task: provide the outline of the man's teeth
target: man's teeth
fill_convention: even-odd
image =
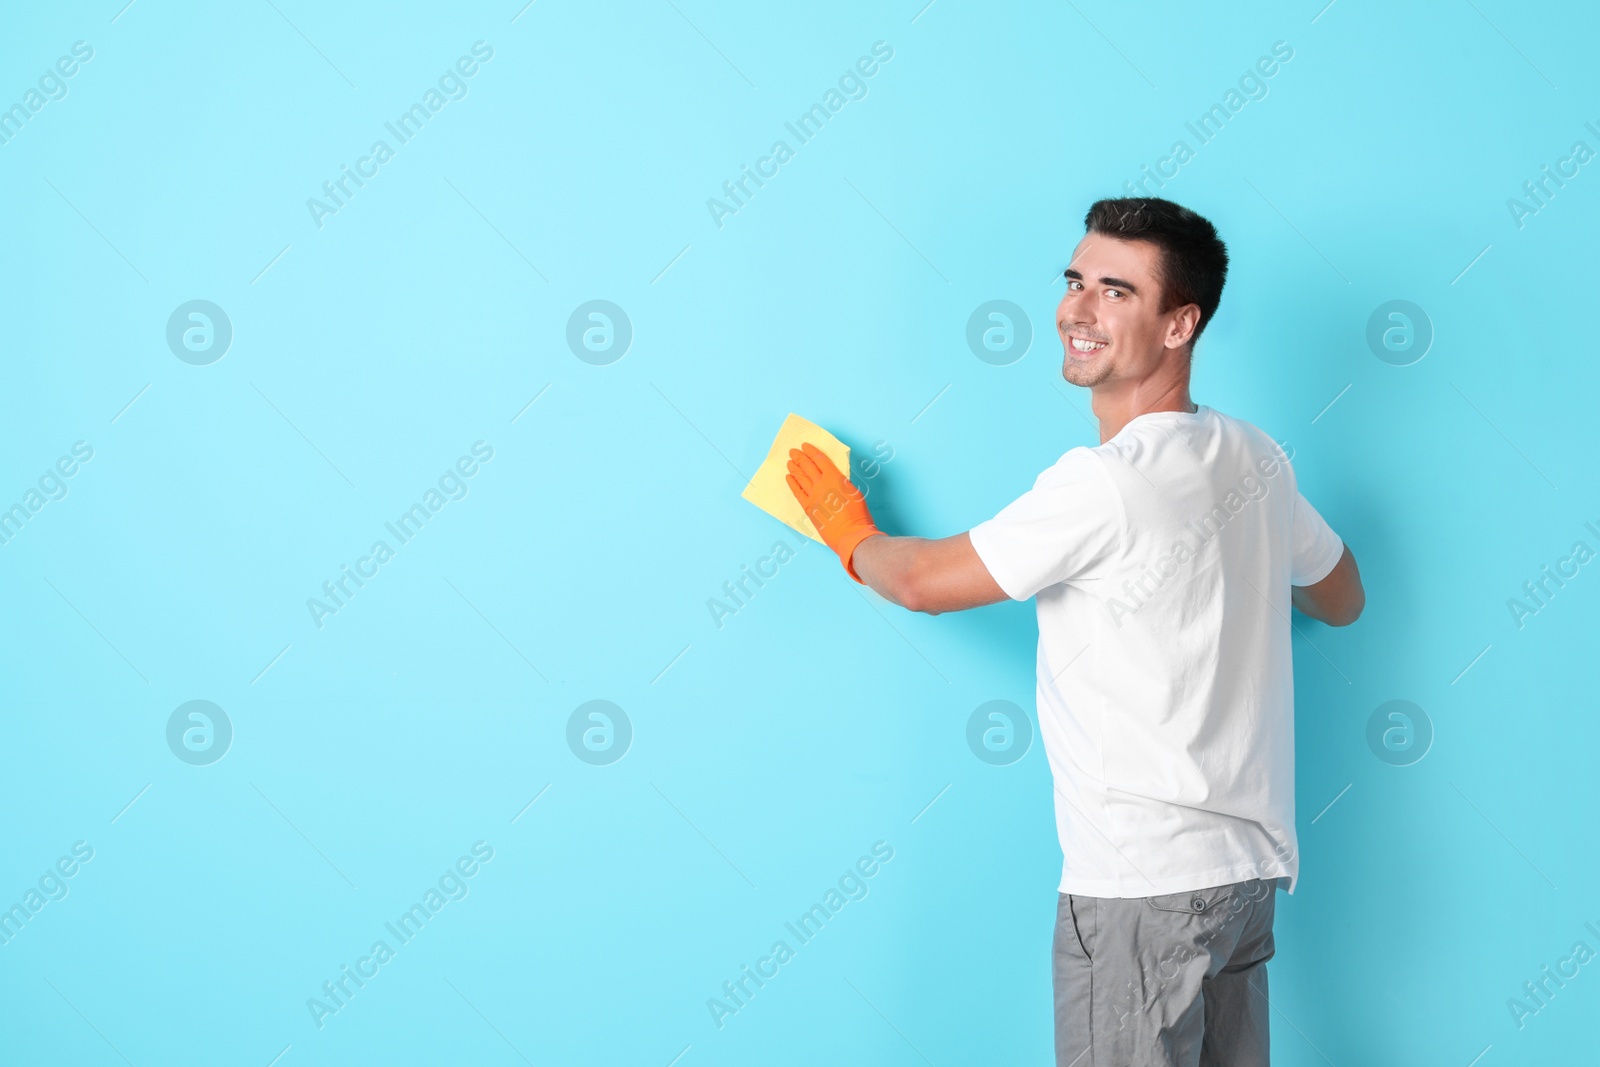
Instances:
[[[1078,338],[1073,338],[1071,343],[1075,350],[1085,353],[1098,350],[1104,347],[1107,343],[1086,341]]]

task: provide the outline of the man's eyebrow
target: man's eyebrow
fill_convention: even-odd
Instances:
[[[1107,286],[1122,289],[1133,294],[1138,294],[1138,287],[1124,280],[1113,277],[1106,276],[1099,279],[1100,283]],[[1069,268],[1064,272],[1065,277],[1081,281],[1083,280],[1082,274],[1073,268]]]

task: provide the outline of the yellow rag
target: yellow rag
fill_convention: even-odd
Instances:
[[[785,481],[790,450],[807,441],[818,447],[844,472],[850,472],[849,448],[826,430],[796,414],[789,413],[765,459],[741,494],[744,498],[807,537],[823,542]]]

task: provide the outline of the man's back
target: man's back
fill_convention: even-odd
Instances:
[[[1001,587],[1015,599],[1038,596],[1038,703],[1040,727],[1055,780],[1057,825],[1065,858],[1061,892],[1106,897],[1157,895],[1255,878],[1297,877],[1293,816],[1293,701],[1290,650],[1290,585],[1313,585],[1339,562],[1343,543],[1298,492],[1287,456],[1266,433],[1202,405],[1194,412],[1154,411],[1137,417],[1100,447],[1072,449],[1038,478],[1033,489],[971,532],[972,544]]]

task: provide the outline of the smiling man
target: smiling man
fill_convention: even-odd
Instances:
[[[1056,1054],[1059,1067],[1253,1067],[1268,1064],[1267,960],[1272,957],[1275,888],[1292,891],[1297,877],[1290,611],[1343,627],[1360,616],[1365,597],[1353,554],[1299,491],[1288,455],[1263,430],[1190,400],[1192,347],[1220,304],[1228,251],[1209,221],[1165,199],[1100,200],[1089,209],[1056,315],[1066,381],[1090,389],[1101,444],[1069,449],[1023,495],[966,533],[937,540],[885,535],[876,528],[860,491],[813,444],[790,452],[789,486],[851,577],[905,608],[932,614],[1036,597],[1039,632],[1036,691],[1039,726],[1054,783],[1054,809],[1064,860],[1053,945]]]

